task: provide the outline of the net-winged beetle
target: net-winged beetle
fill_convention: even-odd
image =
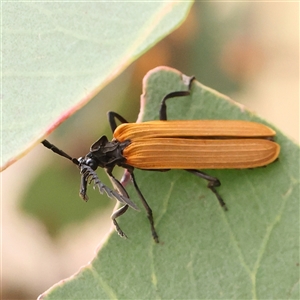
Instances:
[[[159,114],[159,120],[140,123],[129,123],[121,116],[113,111],[108,113],[109,123],[113,133],[113,138],[111,142],[104,135],[90,147],[90,151],[87,155],[78,159],[73,158],[46,140],[42,141],[43,145],[58,154],[70,160],[80,168],[81,177],[80,196],[87,202],[87,184],[93,182],[101,192],[105,191],[109,197],[113,197],[124,205],[112,214],[112,219],[118,234],[123,237],[127,237],[117,223],[116,219],[125,213],[129,207],[138,210],[137,206],[131,201],[129,196],[122,184],[111,174],[116,165],[125,168],[129,173],[134,186],[141,201],[146,210],[150,223],[152,235],[155,242],[159,242],[154,223],[152,211],[139,188],[134,175],[134,169],[164,171],[172,169],[182,169],[208,181],[208,188],[214,193],[222,207],[226,210],[226,205],[216,189],[221,184],[218,179],[197,169],[241,169],[265,166],[273,162],[279,156],[280,146],[272,140],[276,133],[270,128],[260,123],[236,120],[191,120],[167,121],[167,112],[166,101],[171,98],[189,96],[194,77],[188,77],[188,90],[171,92],[162,99]],[[99,166],[105,170],[114,185],[115,191],[109,188],[100,181],[95,171]],[[118,126],[115,120],[119,120],[122,124]]]

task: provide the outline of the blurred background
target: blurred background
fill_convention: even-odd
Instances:
[[[115,80],[98,94],[91,102],[65,122],[48,139],[74,157],[79,157],[87,153],[91,144],[103,134],[111,137],[106,116],[107,110],[117,111],[129,121],[135,122],[139,111],[140,97],[142,90],[142,79],[147,72],[157,66],[166,65],[177,69],[187,75],[195,75],[198,81],[231,97],[274,125],[294,141],[299,143],[299,2],[234,2],[230,3],[210,2],[197,2],[193,6],[187,19],[182,26],[160,42],[136,61]],[[5,171],[2,176],[2,299],[28,299],[35,298],[55,283],[77,272],[79,268],[92,260],[102,240],[111,229],[110,217],[115,203],[105,196],[99,197],[99,192],[89,189],[90,200],[86,203],[78,197],[79,183],[78,169],[68,161],[55,155],[40,145]],[[104,172],[98,171],[99,176],[105,183],[109,184]],[[123,171],[119,170],[116,175],[121,176]]]

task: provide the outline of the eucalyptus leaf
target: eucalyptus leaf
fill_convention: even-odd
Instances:
[[[229,209],[226,213],[220,206],[215,196],[206,186],[206,182],[184,171],[176,170],[165,172],[151,172],[136,170],[135,175],[138,184],[153,211],[156,227],[161,242],[157,245],[152,239],[148,221],[145,213],[132,186],[128,185],[127,189],[133,201],[139,205],[141,212],[129,209],[119,220],[119,224],[128,236],[127,240],[122,239],[113,231],[109,238],[105,241],[94,260],[69,279],[62,281],[39,297],[46,299],[294,299],[299,299],[299,147],[271,125],[277,132],[276,141],[282,146],[279,160],[264,168],[240,170],[207,170],[208,174],[218,177],[223,185],[217,189],[223,197]],[[168,119],[238,119],[256,121],[254,122],[268,123],[226,97],[194,81],[191,96],[172,99],[168,103]],[[175,70],[163,67],[151,71],[145,78],[140,119],[144,121],[158,119],[158,112],[161,98],[169,92],[187,89],[182,80],[182,74]]]
[[[31,2],[14,1],[2,3],[2,92],[1,105],[2,111],[1,134],[1,169],[4,169],[21,157],[56,128],[62,122],[84,105],[115,77],[144,52],[177,27],[185,18],[193,1],[177,2],[138,2],[118,1],[80,2],[65,1],[51,2],[47,1]]]

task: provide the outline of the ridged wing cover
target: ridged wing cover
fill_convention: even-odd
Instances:
[[[280,146],[276,143],[265,138],[274,136],[275,132],[271,129],[263,124],[245,121],[228,121],[199,120],[195,121],[153,121],[136,124],[137,123],[126,123],[119,126],[114,133],[114,138],[121,142],[129,139],[132,143],[123,150],[123,156],[127,159],[126,163],[136,168],[145,169],[228,169],[235,168],[239,169],[263,166],[271,163],[278,157],[280,150]]]
[[[128,139],[133,140],[135,139],[156,137],[270,137],[275,135],[275,131],[264,125],[259,123],[239,120],[235,121],[229,120],[190,120],[186,121],[152,121],[141,123],[125,123],[118,126],[114,133],[114,137],[121,142]]]

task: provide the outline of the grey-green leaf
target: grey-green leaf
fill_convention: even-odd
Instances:
[[[94,95],[114,78],[139,56],[178,26],[183,21],[193,1],[181,2],[144,2],[110,1],[78,2],[66,1],[50,2],[43,1],[37,2],[7,1],[2,3],[2,87],[1,104],[3,118],[1,124],[1,169],[4,169],[26,153],[62,122],[89,101]]]
[[[94,261],[69,280],[62,282],[40,297],[47,299],[299,299],[299,147],[294,144],[277,129],[276,141],[282,146],[279,160],[267,167],[249,170],[208,170],[207,173],[220,179],[223,185],[218,189],[229,209],[226,213],[220,206],[214,195],[206,186],[206,182],[184,171],[174,170],[167,172],[149,172],[136,170],[135,173],[138,184],[153,211],[156,226],[160,239],[159,245],[153,242],[147,218],[133,188],[128,185],[128,190],[132,198],[141,208],[141,213],[130,210],[120,218],[120,225],[128,236],[128,240],[121,239],[114,231],[102,247]],[[242,119],[266,123],[266,122],[222,95],[196,82],[192,86],[192,96],[173,99],[168,102],[169,119]],[[143,120],[157,119],[159,105],[163,96],[172,91],[185,89],[180,72],[167,68],[159,68],[150,72],[144,81]]]

